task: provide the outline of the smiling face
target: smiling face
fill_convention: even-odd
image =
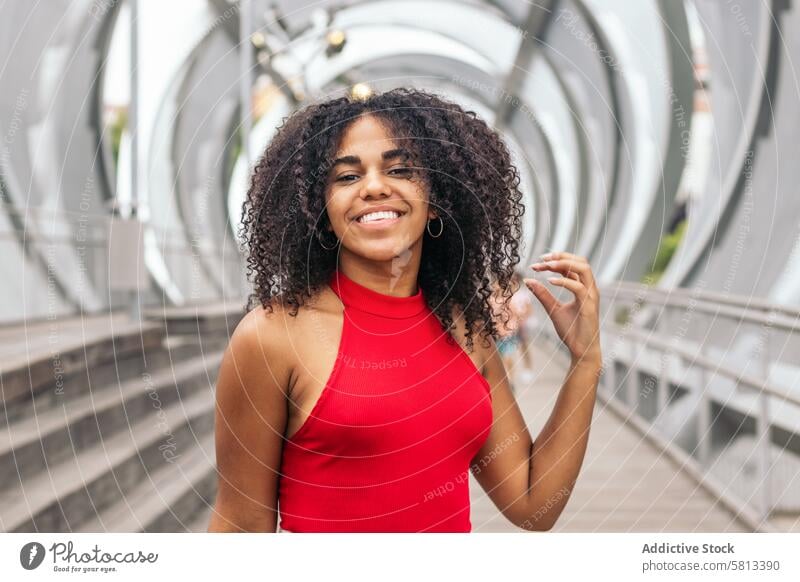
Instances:
[[[353,122],[344,133],[328,174],[326,186],[326,199],[328,216],[335,235],[341,241],[340,260],[347,261],[354,259],[381,262],[404,259],[404,263],[419,262],[423,235],[427,220],[437,215],[429,206],[429,197],[421,169],[416,166],[411,153],[396,141],[381,121],[374,116],[368,115]]]

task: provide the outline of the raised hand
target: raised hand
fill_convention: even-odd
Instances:
[[[566,303],[559,302],[543,283],[531,278],[522,279],[543,306],[551,319],[558,335],[570,351],[573,361],[590,363],[600,365],[601,357],[599,330],[599,292],[588,261],[583,257],[565,252],[552,252],[541,255],[542,262],[535,263],[530,267],[536,271],[553,271],[561,274],[561,277],[551,277],[547,280],[554,285],[565,287],[574,294],[575,299]]]

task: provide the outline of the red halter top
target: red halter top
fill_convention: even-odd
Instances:
[[[402,297],[386,295],[362,286],[335,269],[328,283],[344,305],[344,320],[336,361],[330,376],[308,419],[284,444],[278,487],[280,530],[292,532],[470,532],[469,464],[489,435],[492,422],[490,386],[463,349],[450,337],[428,306],[421,287],[414,296]]]

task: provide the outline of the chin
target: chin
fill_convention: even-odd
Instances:
[[[378,262],[391,260],[402,255],[408,254],[415,242],[405,237],[392,237],[383,240],[365,241],[361,241],[353,247],[347,247],[351,252],[367,259]]]

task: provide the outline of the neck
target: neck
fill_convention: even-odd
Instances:
[[[381,294],[400,297],[409,297],[417,294],[418,290],[417,279],[419,271],[419,258],[414,262],[413,257],[407,262],[400,257],[396,257],[389,261],[376,261],[349,259],[342,255],[336,268],[346,276],[357,283]]]

